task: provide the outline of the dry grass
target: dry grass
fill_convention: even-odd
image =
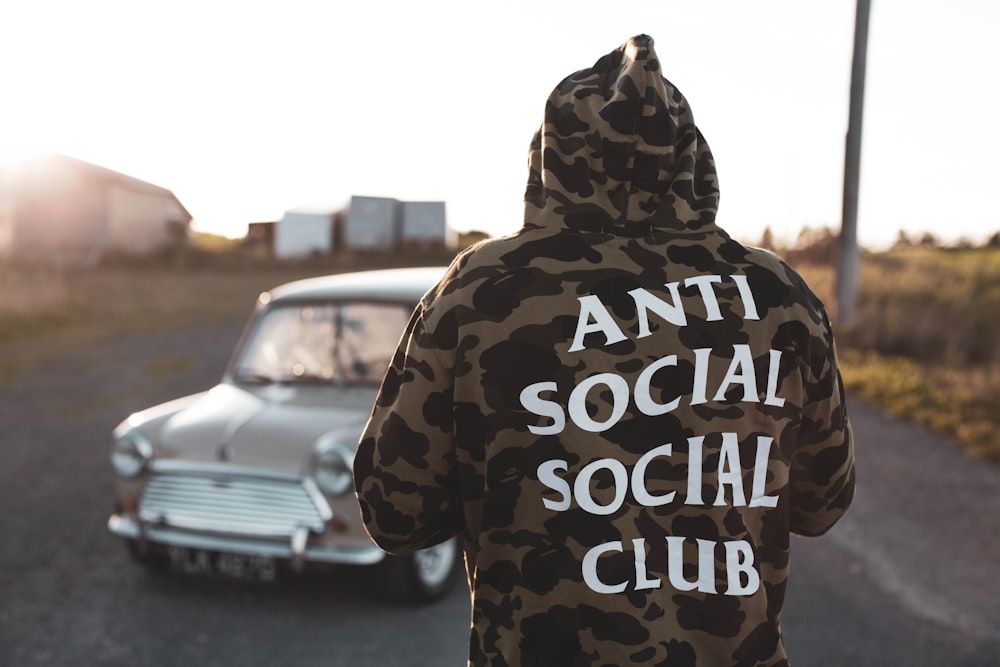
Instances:
[[[880,406],[895,415],[957,439],[975,456],[1000,461],[1000,288],[1000,248],[952,249],[916,247],[866,255],[862,262],[857,314],[852,324],[837,331],[845,382],[852,393]],[[800,271],[826,303],[832,303],[833,272],[829,267],[803,266]]]
[[[273,270],[260,272],[240,271],[209,271],[180,272],[163,269],[146,271],[123,269],[94,270],[78,268],[58,270],[7,267],[0,270],[0,285],[4,286],[3,297],[0,301],[0,342],[14,342],[56,334],[67,329],[90,336],[149,331],[217,322],[239,311],[250,312],[257,294],[281,282],[316,273],[299,269]]]
[[[884,408],[896,417],[912,421],[930,430],[950,436],[963,445],[975,457],[1000,461],[1000,405],[995,398],[1000,390],[1000,377],[994,372],[975,368],[955,369],[923,364],[905,357],[891,357],[849,348],[841,353],[843,373],[848,391]]]
[[[865,287],[860,295],[857,319],[848,332],[853,346],[951,367],[994,367],[1000,363],[1000,249],[953,250],[926,248],[914,248],[871,256],[863,265],[861,278]]]
[[[223,271],[202,270],[190,272],[162,269],[147,270],[66,268],[62,270],[0,266],[0,283],[4,288],[0,302],[0,382],[12,379],[50,358],[79,349],[89,343],[118,335],[212,325],[231,317],[249,315],[260,292],[286,281],[319,273],[315,270],[298,267],[276,268],[260,271],[233,270]],[[168,372],[155,367],[150,372]]]
[[[68,275],[56,269],[41,267],[26,267],[20,270],[0,269],[0,322],[9,318],[28,315],[35,316],[51,313],[58,313],[69,302],[70,294]]]
[[[163,379],[172,376],[182,374],[194,367],[197,363],[197,359],[193,356],[189,355],[173,357],[159,359],[146,365],[144,369],[146,375],[151,378],[158,379]]]

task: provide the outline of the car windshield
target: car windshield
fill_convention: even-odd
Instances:
[[[413,308],[398,304],[359,302],[336,303],[281,304],[273,307],[260,317],[239,354],[233,375],[237,382],[288,382],[377,385],[383,377]]]

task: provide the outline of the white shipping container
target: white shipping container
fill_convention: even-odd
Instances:
[[[352,196],[349,209],[343,224],[343,242],[346,248],[354,250],[371,251],[386,251],[394,248],[398,238],[397,226],[399,202],[395,199],[391,198],[360,196]]]
[[[401,240],[403,244],[436,245],[445,246],[448,241],[445,202],[441,201],[427,201],[423,202],[403,202],[402,210]]]
[[[276,223],[274,233],[274,256],[281,259],[303,258],[316,253],[327,254],[333,252],[333,214],[325,212],[303,212],[289,211]]]

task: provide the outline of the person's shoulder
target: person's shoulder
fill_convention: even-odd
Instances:
[[[511,266],[509,253],[521,247],[525,242],[523,230],[509,235],[484,239],[462,250],[457,254],[446,272],[443,284],[452,283],[452,287],[466,286],[472,282],[477,282],[489,277],[501,274]]]
[[[747,245],[741,246],[745,253],[745,262],[770,270],[776,273],[784,273],[788,271],[795,272],[782,257],[770,250],[758,247]]]
[[[742,262],[774,273],[784,278],[794,276],[801,280],[801,276],[796,272],[786,260],[773,251],[763,248],[747,245],[740,245],[744,254]]]
[[[825,316],[825,306],[822,301],[813,290],[802,275],[785,260],[777,254],[767,249],[741,244],[742,260],[745,272],[749,272],[758,282],[779,283],[785,286],[791,301],[802,303],[813,309],[817,310]]]
[[[445,307],[451,307],[468,299],[468,293],[478,284],[502,268],[503,248],[511,248],[511,237],[501,237],[484,239],[458,251],[436,285],[424,295],[421,305],[425,312],[435,311]]]
[[[509,252],[516,251],[540,236],[552,236],[552,232],[548,230],[534,230],[522,228],[510,234],[485,239],[467,248],[456,258],[467,270],[498,266],[502,267],[510,264]]]

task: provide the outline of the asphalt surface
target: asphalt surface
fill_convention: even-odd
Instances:
[[[370,569],[341,569],[330,573],[282,578],[277,584],[247,584],[148,574],[133,564],[105,526],[111,502],[111,475],[107,462],[110,431],[132,411],[211,386],[219,376],[244,322],[232,321],[212,328],[123,337],[54,357],[40,372],[0,386],[0,666],[43,665],[63,666],[338,665],[464,665],[470,605],[463,586],[435,605],[413,608],[387,602],[377,595]],[[783,619],[786,644],[794,667],[849,665],[853,667],[918,666],[997,667],[1000,657],[1000,466],[971,460],[950,443],[860,404],[851,404],[858,443],[859,488],[854,509],[825,537],[794,540],[791,583]]]

